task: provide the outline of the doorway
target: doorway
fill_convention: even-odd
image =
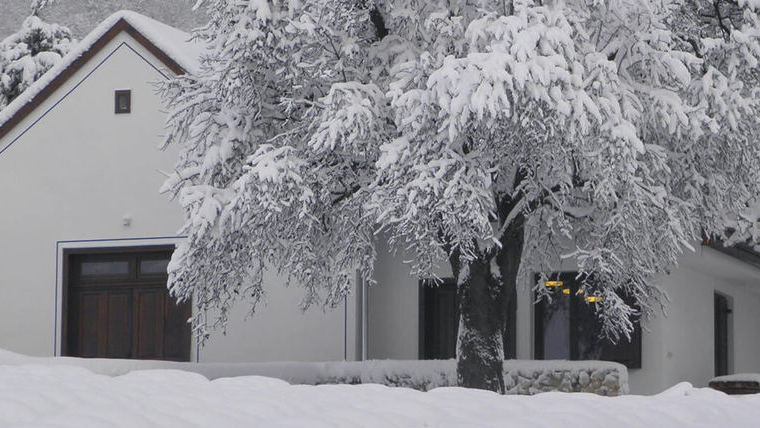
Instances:
[[[456,357],[459,323],[460,319],[459,300],[457,293],[457,285],[454,278],[443,278],[439,282],[431,279],[419,281],[419,359],[451,359]],[[507,303],[507,309],[505,328],[503,332],[504,350],[505,359],[513,359],[516,355],[516,297],[514,289]]]
[[[169,294],[167,288],[167,266],[174,247],[142,247],[137,248],[81,249],[66,250],[63,256],[64,262],[63,355],[79,357],[171,360],[176,361],[190,361],[190,327],[187,322],[191,315],[190,302],[179,304]]]
[[[730,373],[730,363],[731,339],[730,335],[731,331],[731,321],[730,317],[732,313],[730,302],[727,296],[715,291],[714,296],[714,348],[715,376],[722,376]]]

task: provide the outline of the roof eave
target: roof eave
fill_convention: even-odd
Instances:
[[[185,74],[186,70],[181,66],[165,52],[153,43],[122,17],[75,60],[64,69],[33,97],[13,114],[10,118],[0,125],[0,140],[8,134],[43,102],[47,99],[102,49],[120,33],[124,31],[164,64],[169,70],[178,75]]]

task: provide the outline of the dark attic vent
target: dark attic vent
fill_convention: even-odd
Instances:
[[[116,90],[114,100],[115,98],[115,114],[126,114],[131,112],[131,90]]]

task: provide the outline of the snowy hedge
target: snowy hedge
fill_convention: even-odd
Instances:
[[[622,364],[597,361],[547,361],[509,360],[504,362],[504,377],[508,394],[532,395],[537,393],[553,391],[572,392],[586,392],[609,396],[619,395],[628,393],[627,370]],[[303,379],[290,379],[291,383],[323,384],[328,383],[373,383],[410,388],[425,391],[438,387],[456,386],[456,360],[438,360],[434,361],[416,360],[409,361],[389,360],[371,360],[362,362],[302,363],[293,364],[313,364],[315,378]]]
[[[83,367],[97,373],[112,376],[122,375],[135,370],[156,369],[175,369],[198,373],[210,379],[251,375],[257,375],[281,379],[293,384],[362,384],[371,383],[410,388],[425,391],[439,387],[456,386],[456,364],[454,360],[384,360],[321,362],[222,363],[187,363],[158,361],[72,358],[68,357],[46,358],[31,357],[0,350],[0,365],[39,364],[72,365]],[[509,360],[504,362],[504,376],[508,394],[530,395],[547,391],[586,392],[609,396],[628,394],[627,369],[619,363],[596,361],[547,361]]]

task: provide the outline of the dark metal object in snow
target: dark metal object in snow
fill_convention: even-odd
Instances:
[[[709,381],[709,387],[730,395],[739,395],[760,393],[760,384],[756,381]]]

